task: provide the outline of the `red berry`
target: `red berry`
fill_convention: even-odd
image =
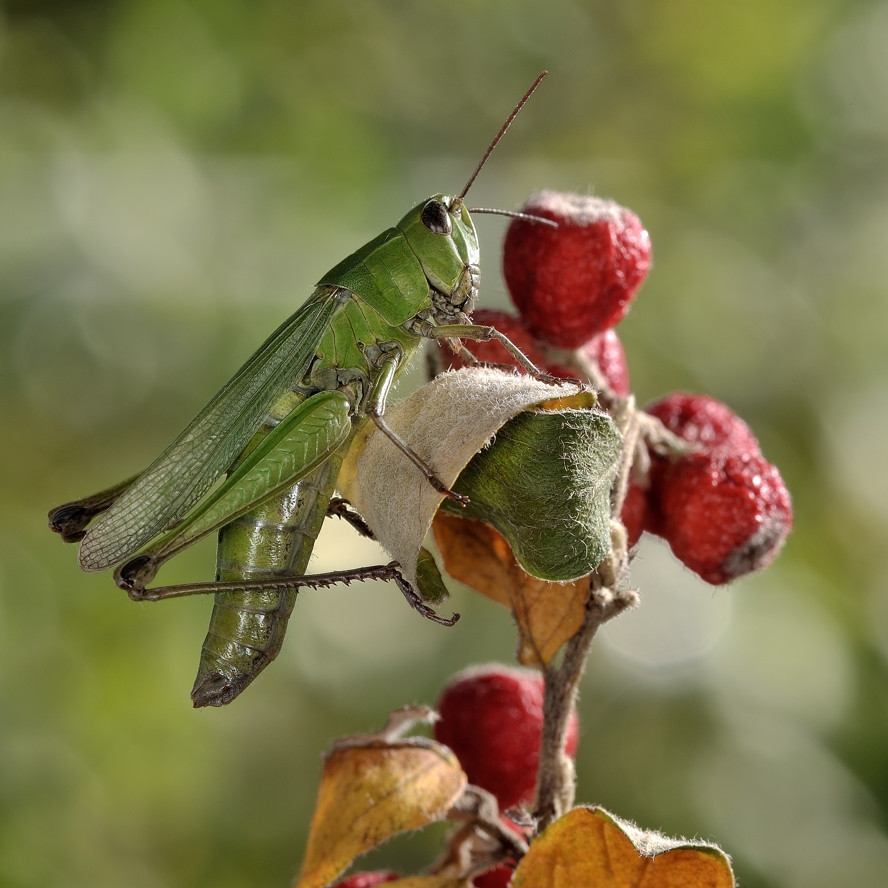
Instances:
[[[624,349],[619,338],[614,330],[610,329],[594,337],[578,350],[596,362],[604,380],[618,396],[625,397],[630,393],[629,369]]]
[[[514,302],[528,326],[539,338],[559,347],[575,349],[619,322],[625,315],[650,266],[650,239],[637,216],[614,202],[594,197],[543,190],[529,199],[521,211],[559,222],[558,228],[519,219],[511,221],[505,238],[503,263],[505,279]]]
[[[498,800],[501,809],[533,802],[543,719],[543,679],[539,673],[492,664],[467,670],[455,676],[443,691],[437,708],[441,718],[435,725],[435,739],[451,748],[457,756],[471,783],[490,791]],[[574,755],[578,741],[579,725],[575,710],[571,715],[566,746],[567,755]]]
[[[390,871],[369,871],[355,873],[334,884],[331,888],[371,888],[376,885],[398,880],[403,877],[397,873]]]
[[[518,317],[504,311],[485,309],[479,309],[473,313],[473,323],[492,326],[509,338],[537,367],[542,367],[544,359],[532,335]],[[522,365],[497,341],[482,342],[463,339],[463,344],[479,360],[483,362],[505,364],[517,367]],[[444,343],[440,343],[439,348],[446,366],[456,370],[468,363],[455,353]]]
[[[748,425],[725,404],[710,396],[682,393],[673,393],[647,407],[646,412],[660,420],[667,429],[686,441],[698,446],[698,452],[709,457],[760,453],[758,442]],[[651,453],[647,509],[644,516],[644,530],[668,539],[668,529],[661,502],[666,476],[674,474],[692,455],[673,460]]]
[[[648,514],[649,509],[648,496],[648,490],[643,487],[639,481],[631,477],[629,483],[621,512],[621,520],[626,529],[628,545],[630,548],[636,545],[639,540],[649,521]]]
[[[473,878],[472,885],[476,888],[507,888],[511,883],[514,873],[513,869],[501,864]]]
[[[615,331],[609,330],[595,336],[578,350],[580,356],[592,361],[598,368],[601,377],[616,395],[624,397],[631,393],[628,364],[623,347]],[[556,362],[546,361],[545,370],[554,376],[564,378],[581,378],[579,371]],[[583,380],[589,381],[586,376],[582,375]],[[545,342],[543,348],[545,352]]]
[[[769,564],[777,554],[791,529],[793,521],[790,496],[777,469],[756,452],[727,455],[690,454],[664,473],[660,493],[660,509],[663,521],[663,533],[676,557],[710,584],[723,584]]]
[[[647,413],[657,418],[671,431],[688,442],[701,445],[710,454],[717,449],[736,453],[740,452],[759,453],[758,442],[748,425],[725,404],[712,397],[682,393],[674,393],[645,408]]]

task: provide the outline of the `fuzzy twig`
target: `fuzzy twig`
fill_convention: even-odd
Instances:
[[[564,753],[570,716],[591,645],[598,628],[613,617],[637,604],[637,595],[633,590],[615,591],[613,586],[605,585],[603,574],[617,574],[610,565],[604,572],[600,567],[590,578],[590,590],[581,627],[567,643],[561,663],[557,667],[551,664],[544,669],[543,729],[542,730],[534,816],[540,832],[573,806],[575,791],[575,776],[572,760]]]

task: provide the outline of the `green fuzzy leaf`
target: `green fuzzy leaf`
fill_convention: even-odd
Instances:
[[[595,569],[610,549],[610,491],[620,455],[621,437],[609,415],[596,410],[568,410],[556,412],[530,410],[513,418],[499,431],[492,445],[476,455],[460,475],[453,489],[468,496],[471,504],[464,508],[446,499],[440,507],[458,516],[480,520],[492,525],[507,539],[520,566],[532,576],[551,581],[568,581],[585,575]]]

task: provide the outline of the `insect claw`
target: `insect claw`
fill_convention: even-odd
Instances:
[[[436,478],[429,478],[430,483],[439,493],[452,500],[464,508],[470,503],[469,497],[455,492],[450,489]]]
[[[449,619],[441,617],[432,608],[425,604],[410,584],[395,566],[398,562],[393,562],[386,566],[391,569],[391,577],[395,582],[410,606],[422,616],[440,625],[450,627],[459,621],[461,615],[455,612]]]
[[[477,362],[477,366],[487,369],[494,369],[514,376],[518,376],[522,374],[522,369],[511,364],[507,364],[483,361],[484,362]]]
[[[457,612],[453,613],[450,619],[444,618],[437,614],[429,608],[430,613],[424,613],[423,615],[437,624],[447,627],[451,627],[457,623],[462,616]]]
[[[338,497],[333,497],[329,502],[327,509],[327,514],[333,516],[343,519],[353,527],[359,533],[363,536],[370,539],[375,539],[374,533],[367,523],[345,498]]]
[[[440,491],[447,497],[455,502],[459,505],[464,508],[468,506],[470,502],[469,496],[462,495],[449,490]]]
[[[549,385],[558,386],[573,386],[577,388],[581,391],[587,391],[591,388],[587,383],[580,379],[575,377],[558,377],[544,373],[540,373],[536,378],[541,382]]]

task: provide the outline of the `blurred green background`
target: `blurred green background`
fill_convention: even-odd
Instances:
[[[596,644],[582,691],[579,796],[654,829],[715,839],[729,851],[745,888],[888,885],[888,471],[884,457],[888,435],[888,3],[823,0],[465,0],[461,2],[240,0],[4,2],[0,35],[0,885],[138,888],[287,885],[301,857],[323,750],[332,736],[379,726],[387,709],[434,700],[446,677],[466,664],[510,658],[516,638],[507,612],[462,590],[452,600],[464,619],[450,631],[419,619],[388,585],[302,593],[281,658],[232,707],[194,712],[188,696],[211,603],[207,599],[132,605],[106,575],[87,576],[44,524],[47,508],[116,482],[147,464],[329,268],[433,191],[459,189],[510,108],[544,66],[552,72],[472,188],[472,203],[515,208],[535,189],[560,187],[612,197],[637,211],[651,232],[656,262],[630,316],[620,327],[641,404],[679,387],[723,398],[748,420],[793,492],[797,526],[781,558],[762,576],[716,592],[677,566],[656,540],[644,540],[633,577],[643,594],[642,609],[615,622]],[[345,528],[331,526],[318,544],[317,570],[374,562],[381,556]],[[503,220],[479,220],[485,261],[482,305],[508,305],[497,265]],[[439,831],[377,851],[369,863],[419,869],[435,855]],[[169,582],[211,576],[213,545],[203,545],[167,569]]]

